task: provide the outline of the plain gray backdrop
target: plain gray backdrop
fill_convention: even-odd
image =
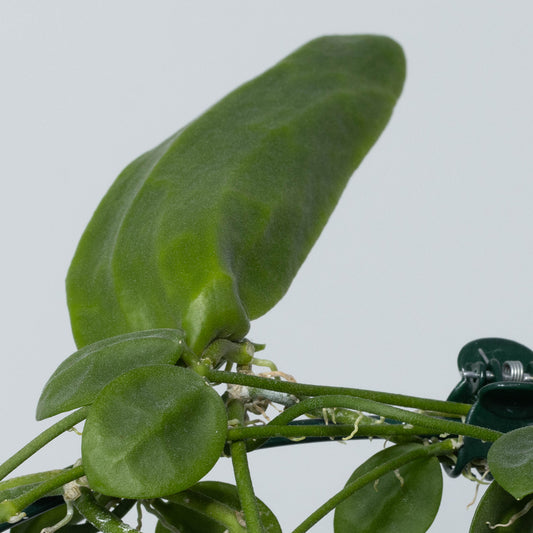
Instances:
[[[50,424],[34,422],[34,408],[45,380],[74,348],[65,301],[64,278],[79,237],[101,197],[124,166],[181,127],[235,87],[264,70],[305,42],[323,34],[377,33],[392,36],[404,46],[409,70],[404,90],[388,128],[353,177],[329,223],[283,300],[268,314],[251,325],[250,339],[268,344],[264,354],[302,382],[370,388],[445,399],[458,380],[455,357],[464,343],[482,336],[504,336],[533,347],[531,200],[533,196],[531,134],[533,123],[533,38],[530,2],[471,1],[467,2],[298,0],[244,1],[45,1],[3,0],[0,6],[0,123],[1,339],[0,458],[5,458]],[[284,530],[288,532],[343,485],[355,467],[382,446],[382,442],[308,445],[253,453],[250,462],[257,493],[277,514]],[[474,495],[474,485],[464,479],[445,480],[443,505],[430,532],[467,531],[473,513],[465,507]],[[79,437],[71,432],[33,458],[16,473],[66,466],[79,457]],[[222,459],[208,478],[232,482],[230,463]],[[332,531],[331,516],[312,531]]]

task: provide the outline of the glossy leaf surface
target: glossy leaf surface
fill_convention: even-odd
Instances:
[[[207,385],[203,379],[190,369],[165,365],[154,365],[137,368],[121,375],[103,389],[92,406],[84,428],[82,442],[82,460],[91,488],[109,496],[137,499],[142,498],[155,498],[182,491],[200,480],[213,466],[221,455],[224,445],[227,427],[226,409],[223,402],[214,389]]]
[[[223,533],[229,529],[231,531],[232,524],[236,522],[243,526],[243,517],[237,489],[234,485],[220,482],[201,482],[181,494],[168,497],[167,502],[157,501],[152,504],[160,512],[166,522],[178,528],[181,533]],[[262,501],[258,500],[258,506],[265,533],[281,533],[281,528],[274,514]],[[160,521],[157,526],[156,533],[168,533],[169,531]],[[192,499],[198,495],[198,509],[191,508]],[[224,514],[231,517],[230,521],[224,518]]]
[[[423,533],[429,528],[435,517],[439,508],[442,494],[442,475],[440,465],[436,457],[431,457],[416,460],[401,467],[399,473],[404,483],[392,472],[380,478],[377,485],[370,483],[355,492],[335,509],[334,527],[335,533],[377,533]],[[387,461],[396,458],[420,445],[416,444],[406,444],[391,447],[381,451],[373,456],[354,471],[347,484],[352,482]]]
[[[90,405],[104,386],[123,373],[136,367],[157,364],[175,364],[180,358],[185,348],[184,331],[172,329],[154,329],[156,330],[141,331],[117,336],[94,343],[83,348],[73,354],[62,363],[46,383],[38,403],[36,417],[39,420],[86,405]]]
[[[497,482],[493,482],[486,491],[478,505],[470,529],[470,533],[490,533],[494,531],[504,533],[523,533],[533,531],[533,511],[528,512],[521,517],[515,516],[523,511],[526,506],[532,501],[533,495],[519,501],[499,486]],[[513,519],[511,524],[504,528],[491,529],[488,525],[508,524],[512,517],[517,517]]]
[[[487,457],[490,470],[496,481],[515,498],[520,499],[529,494],[533,493],[533,426],[528,426],[505,434],[494,442],[489,451]]]
[[[214,338],[242,339],[249,329],[249,320],[265,314],[283,296],[328,219],[347,182],[385,126],[402,89],[405,73],[405,60],[400,46],[386,36],[327,36],[309,42],[262,75],[238,88],[186,127],[130,164],[120,175],[98,207],[81,240],[67,276],[68,302],[74,336],[79,347],[114,335],[152,328],[179,327],[186,331],[188,345],[199,354]]]

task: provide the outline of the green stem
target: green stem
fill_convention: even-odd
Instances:
[[[0,480],[4,479],[5,477],[40,449],[61,434],[74,426],[78,423],[85,419],[88,413],[89,407],[85,406],[67,416],[44,431],[12,456],[2,464],[0,466]]]
[[[24,517],[23,510],[38,499],[43,497],[69,482],[84,476],[84,470],[82,466],[78,466],[63,471],[21,495],[11,500],[5,500],[0,503],[0,523],[3,522],[15,523]]]
[[[299,426],[292,426],[288,425],[280,426],[268,424],[264,426],[235,428],[228,430],[227,436],[227,440],[232,441],[251,439],[264,439],[276,437],[293,438],[318,437],[344,437],[352,434],[354,430],[354,425],[342,424]],[[392,424],[370,424],[361,422],[358,426],[355,436],[367,437],[374,436],[416,436],[424,434],[425,428],[419,427],[407,428],[400,424],[396,425]]]
[[[82,494],[78,499],[74,501],[74,505],[79,512],[96,528],[103,533],[140,533],[136,530],[123,522],[115,515],[97,503],[93,495],[88,489],[82,488]]]
[[[398,469],[404,465],[421,458],[435,456],[450,454],[453,450],[453,444],[450,440],[439,443],[420,447],[388,461],[373,469],[346,486],[305,519],[299,526],[294,529],[292,533],[304,533],[307,531],[343,501],[355,492],[366,485],[375,481],[388,473]]]
[[[445,433],[453,435],[462,435],[472,437],[480,440],[492,442],[501,436],[501,432],[473,425],[447,420],[405,410],[368,399],[340,395],[338,396],[325,396],[313,398],[308,398],[289,408],[272,420],[268,425],[284,425],[298,417],[316,409],[342,407],[374,414],[409,424],[420,426],[438,435]]]
[[[323,386],[295,383],[231,372],[208,370],[203,375],[210,381],[216,383],[228,383],[288,393],[299,397],[336,395],[353,396],[404,407],[441,412],[448,415],[466,416],[472,405],[416,397],[412,396],[360,389],[341,387]]]
[[[2,482],[0,482],[0,502],[7,500],[13,500],[18,497],[43,483],[44,482],[63,472],[61,468],[60,470],[56,470],[31,474],[9,479]],[[63,494],[61,488],[51,493],[47,494],[50,496]]]
[[[260,514],[253,488],[247,457],[246,443],[243,441],[235,441],[230,444],[230,450],[236,483],[240,501],[244,513],[247,533],[263,533],[264,529],[261,521]],[[245,410],[243,404],[237,400],[233,400],[228,405],[228,419],[236,419],[243,423]]]

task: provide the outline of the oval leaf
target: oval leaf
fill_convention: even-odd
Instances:
[[[217,393],[200,376],[190,369],[165,365],[155,365],[138,368],[121,375],[103,389],[92,406],[84,428],[82,442],[82,460],[91,488],[105,495],[126,498],[155,498],[182,491],[200,480],[214,465],[223,451],[227,427],[227,418],[224,403]]]
[[[186,331],[188,345],[199,354],[213,338],[242,339],[249,329],[249,320],[265,314],[283,296],[332,212],[348,180],[381,133],[389,119],[404,82],[406,61],[398,44],[386,37],[366,35],[358,36],[327,36],[309,42],[259,77],[238,88],[182,130],[129,165],[118,178],[97,209],[80,242],[67,277],[67,296],[73,331],[78,347],[125,332],[158,327],[180,327]]]
[[[533,493],[533,425],[508,432],[496,440],[489,450],[487,457],[490,470],[494,478],[501,486],[505,490],[518,500],[529,494]]]
[[[370,483],[358,490],[336,507],[334,525],[335,533],[376,533],[424,533],[429,528],[435,517],[439,508],[442,494],[442,473],[437,457],[430,457],[417,460],[400,467],[399,472],[403,482],[392,472],[380,478],[377,485]],[[381,451],[373,456],[354,471],[347,484],[386,462],[402,455],[421,445],[417,444],[396,445]]]
[[[231,528],[232,524],[237,523],[244,526],[244,519],[237,489],[234,485],[220,482],[207,481],[199,483],[179,494],[167,497],[168,502],[157,500],[153,502],[153,506],[160,513],[163,520],[158,523],[155,533],[169,533],[168,529],[163,525],[163,521],[179,529],[180,533],[223,533]],[[257,499],[258,507],[265,533],[281,533],[281,529],[276,517],[272,512],[261,500]]]
[[[66,359],[56,370],[45,385],[37,406],[36,418],[39,420],[92,403],[102,388],[117,377],[127,371],[140,366],[159,364],[175,364],[180,358],[185,348],[184,332],[176,329],[153,329],[155,330],[140,331],[117,336],[94,343],[79,350]]]
[[[493,527],[499,524],[505,524],[506,526],[495,530],[504,533],[521,533],[533,531],[533,511],[527,512],[521,516],[517,516],[525,510],[527,510],[528,505],[532,503],[533,496],[528,497],[520,501],[515,498],[499,486],[497,482],[493,482],[486,491],[478,505],[469,532],[472,533],[490,533],[495,531]]]

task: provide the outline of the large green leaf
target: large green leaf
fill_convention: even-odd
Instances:
[[[67,296],[73,331],[78,347],[125,332],[161,327],[180,327],[186,331],[188,345],[198,354],[214,338],[242,339],[249,329],[249,320],[265,314],[283,296],[331,214],[348,180],[381,133],[389,119],[404,82],[406,64],[400,46],[387,37],[364,35],[360,36],[329,36],[313,40],[255,79],[238,88],[182,130],[129,165],[117,179],[97,209],[80,242],[67,277]]]
[[[91,404],[104,386],[123,373],[136,367],[157,364],[175,364],[180,358],[185,348],[184,331],[171,329],[157,329],[120,335],[91,344],[79,350],[66,359],[56,370],[45,385],[37,406],[36,419],[40,420],[72,409]]]
[[[184,490],[200,480],[214,465],[223,451],[227,428],[227,418],[224,404],[218,393],[191,369],[166,365],[152,365],[138,368],[123,374],[107,385],[97,397],[91,408],[84,428],[82,442],[82,460],[91,488],[105,495],[132,499],[161,497]]]
[[[399,533],[423,533],[428,530],[436,515],[440,505],[442,490],[442,473],[437,457],[425,457],[400,467],[399,471],[402,481],[392,472],[380,478],[377,485],[370,483],[358,490],[336,507],[334,525],[335,533]],[[421,445],[417,444],[406,444],[391,447],[377,453],[355,470],[348,481],[347,485],[388,461],[406,453]]]
[[[526,506],[532,503],[533,495],[519,501],[499,486],[497,482],[493,482],[486,491],[478,505],[470,529],[470,533],[490,533],[496,531],[502,533],[527,533],[533,531],[533,511],[527,513],[522,516],[516,516],[526,509]],[[507,524],[510,520],[512,522],[507,527],[494,529],[488,526],[495,526],[499,524]]]
[[[227,483],[207,481],[199,483],[182,493],[165,498],[167,502],[157,500],[153,502],[153,506],[160,514],[163,520],[158,523],[155,533],[169,533],[168,529],[163,525],[163,521],[179,529],[180,533],[223,533],[245,523],[239,498],[237,488]],[[281,533],[281,528],[274,514],[262,501],[257,500],[258,507],[265,533]]]
[[[529,494],[533,493],[533,426],[528,426],[505,434],[494,442],[489,450],[487,458],[490,470],[495,479],[503,488],[518,500]]]

